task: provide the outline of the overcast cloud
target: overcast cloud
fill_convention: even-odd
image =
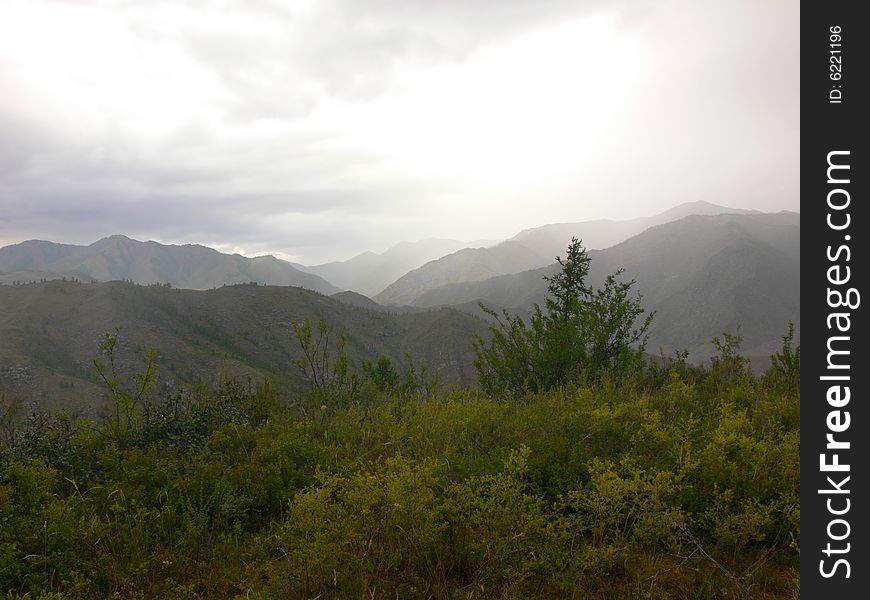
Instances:
[[[768,211],[799,210],[799,3],[785,0],[698,1],[458,0],[154,1],[147,2],[0,0],[0,246],[34,238],[85,244],[114,233],[169,243],[199,243],[248,254],[270,253],[312,264],[422,238],[497,239],[543,223],[649,215],[694,199]]]

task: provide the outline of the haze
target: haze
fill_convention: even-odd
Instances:
[[[501,239],[543,223],[646,216],[692,200],[767,211],[799,210],[799,5],[788,1],[703,2],[465,1],[142,2],[6,0],[0,8],[0,246],[35,238],[82,245],[115,233],[167,243],[199,243],[249,255],[269,253],[308,264],[347,258],[365,250],[381,251],[400,241],[426,238]]]

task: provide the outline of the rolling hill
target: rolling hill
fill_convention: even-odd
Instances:
[[[219,380],[224,374],[259,381],[266,374],[287,385],[298,385],[302,378],[293,361],[302,356],[290,325],[295,320],[325,318],[336,334],[346,334],[351,362],[387,355],[398,367],[406,364],[405,353],[409,351],[416,363],[438,370],[445,385],[469,383],[474,380],[472,337],[488,330],[484,321],[450,308],[401,315],[349,305],[322,295],[295,287],[239,285],[204,291],[173,289],[162,286],[140,286],[124,282],[93,283],[51,282],[0,287],[0,393],[36,399],[53,406],[83,407],[102,394],[92,362],[103,334],[121,326],[118,354],[128,378],[141,366],[144,347],[156,347],[163,387]]]
[[[0,248],[0,271],[3,281],[35,281],[41,273],[45,279],[62,277],[101,281],[126,280],[141,284],[164,283],[180,288],[201,290],[233,284],[253,282],[272,285],[298,286],[326,294],[337,293],[340,289],[314,274],[302,272],[288,263],[271,256],[249,258],[236,254],[230,255],[199,245],[166,245],[151,241],[143,242],[117,235],[102,239],[88,246],[79,246],[34,240]]]

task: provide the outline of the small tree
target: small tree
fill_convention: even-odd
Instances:
[[[729,380],[750,374],[750,367],[749,360],[739,352],[744,337],[736,333],[723,332],[721,340],[717,335],[711,339],[717,353],[710,358],[712,372],[720,380]]]
[[[300,347],[303,357],[295,361],[296,366],[301,370],[313,389],[319,392],[340,393],[354,400],[358,390],[359,378],[356,372],[352,371],[347,351],[347,338],[343,335],[339,335],[334,342],[335,349],[330,348],[330,341],[333,335],[332,329],[324,318],[318,322],[316,336],[311,323],[307,318],[302,324],[294,320],[291,324]]]
[[[116,327],[115,333],[105,333],[99,348],[104,357],[108,360],[108,364],[99,358],[94,358],[93,363],[99,376],[109,392],[112,415],[108,423],[112,436],[122,448],[130,442],[135,429],[143,398],[155,385],[157,376],[156,349],[146,348],[144,357],[145,367],[136,373],[136,383],[132,389],[126,388],[121,382],[116,364],[116,348],[121,327]]]
[[[639,295],[630,296],[635,281],[621,281],[622,269],[608,276],[602,289],[593,290],[586,282],[591,261],[581,242],[573,238],[564,259],[556,257],[561,270],[548,279],[548,295],[544,309],[535,304],[528,325],[521,316],[512,316],[506,310],[500,315],[481,304],[481,308],[495,319],[496,324],[490,327],[492,337],[488,343],[479,338],[474,345],[478,355],[475,363],[483,389],[494,395],[520,396],[526,393],[558,388],[583,375],[597,377],[606,373],[618,375],[640,363],[652,317],[650,313],[638,323],[644,312]]]
[[[391,360],[382,354],[374,365],[369,360],[363,360],[361,368],[363,380],[371,383],[377,391],[392,393],[400,396],[423,395],[431,398],[436,394],[438,387],[438,371],[432,372],[424,365],[418,366],[410,353],[405,353],[406,368],[403,375],[396,371]]]
[[[391,360],[382,354],[374,365],[369,360],[364,360],[362,364],[362,371],[365,378],[371,381],[377,390],[381,392],[387,392],[395,390],[398,386],[400,379],[399,374],[394,370]]]
[[[798,385],[800,381],[800,345],[793,347],[794,335],[794,323],[789,321],[786,335],[783,336],[781,349],[770,356],[771,364],[769,371],[770,376],[780,381],[789,385]]]

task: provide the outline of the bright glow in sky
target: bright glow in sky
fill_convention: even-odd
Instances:
[[[713,3],[686,0],[602,2],[496,0],[476,2],[407,0],[294,2],[289,9],[271,1],[173,2],[6,0],[0,12],[0,246],[33,238],[84,244],[114,233],[172,243],[199,243],[250,254],[271,253],[313,264],[420,238],[498,239],[544,223],[649,215],[694,199],[763,210],[798,210],[798,3],[785,1]]]

